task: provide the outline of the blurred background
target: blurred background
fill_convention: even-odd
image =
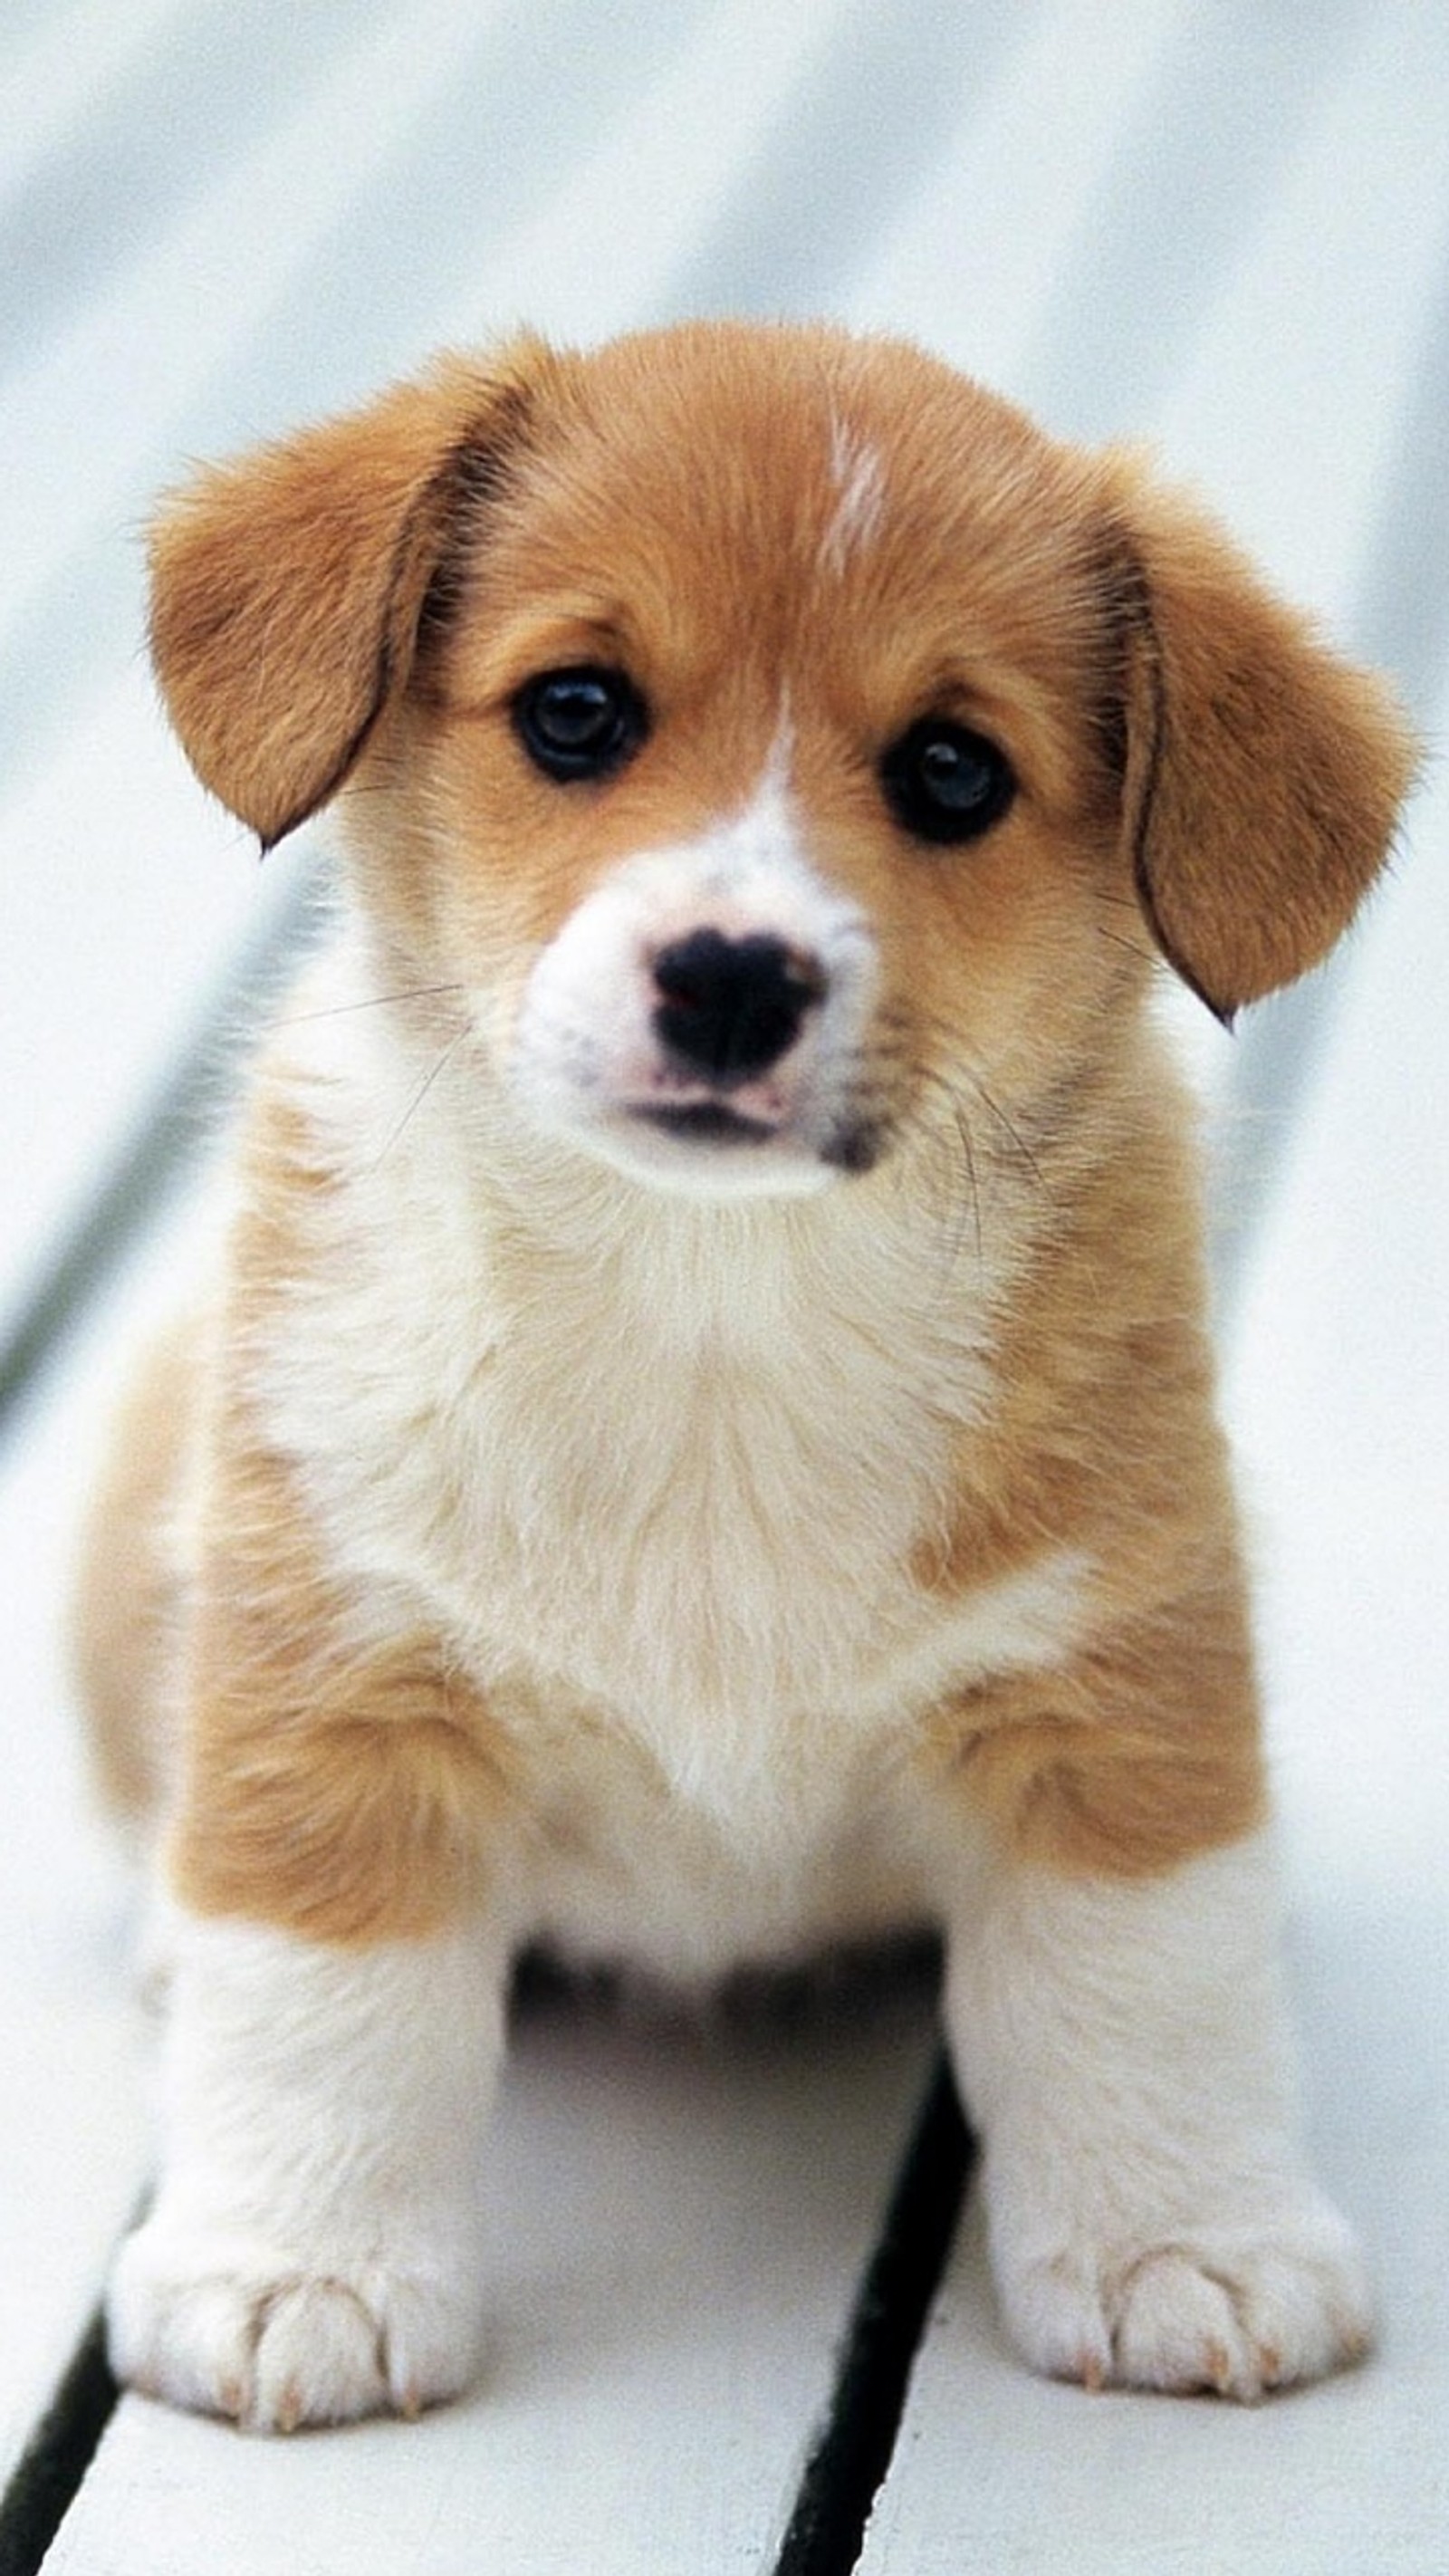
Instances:
[[[0,1332],[15,1331],[122,1156],[151,1138],[202,1026],[295,882],[305,849],[257,866],[243,837],[196,790],[157,722],[144,662],[139,530],[154,494],[188,464],[351,402],[446,342],[471,342],[523,320],[570,340],[686,313],[826,314],[918,337],[1020,399],[1065,436],[1145,439],[1214,501],[1279,581],[1355,648],[1387,664],[1432,729],[1445,683],[1449,493],[1449,14],[1437,0],[408,0],[8,0],[0,24],[0,1182]],[[1261,1015],[1234,1072],[1240,1112],[1294,1079],[1308,1014]],[[1246,1160],[1249,1181],[1271,1160],[1267,1130]]]

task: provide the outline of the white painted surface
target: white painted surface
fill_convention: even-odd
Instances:
[[[46,2568],[57,2576],[309,2576],[471,2576],[492,2567],[540,2576],[618,2576],[768,2565],[829,2389],[835,2342],[924,2078],[923,2028],[911,2017],[811,2044],[623,2028],[568,2016],[524,2029],[505,2083],[490,2163],[492,2358],[474,2398],[421,2419],[266,2441],[128,2398]]]

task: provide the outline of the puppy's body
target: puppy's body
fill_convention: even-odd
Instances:
[[[946,1933],[949,2031],[983,2133],[995,2264],[1010,2322],[1035,2361],[1082,2377],[1254,2391],[1346,2358],[1366,2333],[1357,2258],[1301,2168],[1284,2074],[1257,1724],[1233,1514],[1213,1415],[1193,1177],[1181,1103],[1148,1009],[1151,941],[1222,1010],[1320,955],[1381,860],[1407,755],[1384,704],[1259,592],[1221,542],[1112,460],[1080,460],[915,353],[813,333],[662,334],[575,362],[530,347],[413,389],[199,489],[158,541],[156,647],[174,715],[203,776],[269,839],[340,788],[347,861],[340,925],[258,1069],[224,1283],[189,1377],[172,1617],[146,1607],[152,1672],[179,1728],[166,1864],[178,1924],[167,2163],[156,2210],[122,2257],[111,2310],[120,2366],[145,2386],[268,2424],[420,2403],[462,2384],[476,2357],[477,2164],[509,1958],[529,1939],[690,1979],[921,1921]]]

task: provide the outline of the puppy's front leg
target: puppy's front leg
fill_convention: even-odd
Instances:
[[[271,2428],[423,2405],[458,2391],[475,2371],[479,2340],[481,2135],[500,2059],[512,1925],[505,1891],[510,1805],[490,1713],[429,1625],[369,1619],[368,1595],[332,1575],[292,1471],[240,1425],[212,1466],[214,1500],[179,1651],[180,1740],[165,1863],[172,1911],[160,2174],[154,2207],[116,2265],[110,2304],[112,2355],[122,2378],[175,2401]]]
[[[498,1937],[472,1925],[424,1937],[338,1946],[254,1922],[178,1917],[164,2071],[163,2169],[153,2211],[121,2252],[110,2295],[111,2349],[119,2376],[145,2391],[266,2430],[340,2420],[391,2407],[407,2415],[457,2392],[475,2372],[479,2353],[482,2132],[502,2048],[506,1959]]]
[[[1311,2181],[1296,2140],[1278,1963],[1275,1868],[1265,1835],[1260,1832],[1140,1877],[1077,1873],[998,1852],[982,1866],[977,1905],[954,1922],[948,1981],[949,2026],[962,2089],[984,2135],[984,2182],[993,2268],[1008,2325],[1025,2355],[1043,2371],[1080,2380],[1256,2397],[1269,2387],[1319,2376],[1365,2350],[1371,2325],[1361,2265],[1348,2228]]]

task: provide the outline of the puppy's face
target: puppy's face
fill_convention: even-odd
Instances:
[[[1402,731],[1371,687],[1324,655],[1201,522],[1157,501],[1131,468],[1058,448],[1009,407],[914,350],[823,333],[704,327],[636,338],[580,359],[524,347],[487,370],[456,369],[201,487],[158,539],[156,650],[175,715],[203,774],[271,838],[344,781],[358,879],[408,981],[460,991],[471,1030],[525,1120],[649,1182],[711,1193],[796,1192],[869,1169],[919,1129],[1015,1136],[1123,1026],[1155,944],[1220,1011],[1300,969],[1328,945],[1380,860],[1407,759]]]
[[[965,1114],[972,1085],[1018,1099],[1047,1077],[1148,949],[1114,882],[1120,788],[1107,751],[1107,561],[1077,473],[1004,411],[942,370],[867,351],[825,372],[768,340],[704,340],[663,379],[631,346],[595,359],[506,470],[440,620],[427,677],[374,747],[353,808],[377,900],[431,973],[462,975],[488,1046],[529,1116],[644,1179],[712,1192],[797,1191],[871,1167],[914,1122]]]

